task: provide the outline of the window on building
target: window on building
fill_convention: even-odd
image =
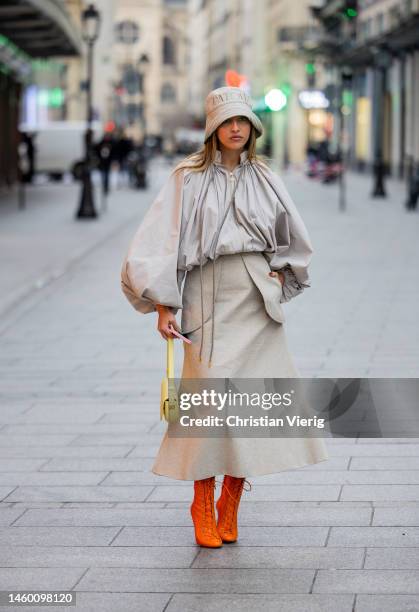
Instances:
[[[412,0],[404,0],[403,7],[404,16],[406,17],[410,17],[412,13],[413,9],[413,4]]]
[[[168,65],[175,65],[176,63],[175,50],[175,46],[173,41],[170,37],[166,36],[163,39],[163,64]]]
[[[401,18],[400,6],[396,6],[390,9],[390,26],[392,29],[397,27],[399,25]]]
[[[124,110],[125,120],[129,125],[133,125],[142,119],[142,106],[138,104],[134,103],[129,103],[124,106]]]
[[[361,41],[364,41],[368,39],[371,35],[371,18],[370,18],[361,23],[359,31],[359,37]]]
[[[175,89],[172,84],[168,83],[164,83],[161,89],[161,93],[160,97],[162,103],[172,103],[176,102],[176,93]]]
[[[376,34],[379,35],[383,33],[384,31],[384,15],[385,14],[381,13],[376,16]]]
[[[363,22],[361,30],[362,34],[362,39],[365,40],[371,37],[372,33],[372,18],[369,18]]]
[[[131,95],[139,93],[142,91],[142,76],[135,68],[135,67],[129,64],[124,64],[122,68],[122,86],[126,89],[127,93]]]

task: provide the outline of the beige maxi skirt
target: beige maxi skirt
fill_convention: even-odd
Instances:
[[[201,327],[187,335],[193,344],[183,343],[184,357],[181,378],[298,378],[300,374],[294,364],[288,348],[283,323],[278,323],[267,314],[262,295],[246,268],[240,253],[220,255],[215,263],[222,268],[214,306],[214,343],[212,359],[212,366],[208,369],[208,360],[211,342],[211,318],[204,323],[204,347],[201,363],[198,358],[201,340]],[[278,472],[320,462],[330,458],[323,437],[171,437],[169,424],[152,468],[152,473],[182,480],[198,480],[212,476],[228,474],[237,477],[250,477]],[[185,282],[184,292],[192,290],[191,283]],[[193,282],[199,282],[199,275],[194,275]],[[200,303],[195,307],[200,310]]]

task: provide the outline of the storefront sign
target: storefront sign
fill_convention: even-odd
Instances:
[[[299,101],[301,106],[306,109],[321,109],[328,108],[330,104],[323,91],[319,90],[302,90],[298,95]]]

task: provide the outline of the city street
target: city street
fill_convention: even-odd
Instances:
[[[156,328],[157,314],[140,315],[130,305],[120,290],[120,267],[130,240],[170,167],[161,158],[154,162],[149,192],[113,189],[106,210],[98,220],[78,222],[73,219],[79,195],[77,184],[31,186],[26,210],[19,211],[13,199],[0,207],[0,243],[2,267],[0,383],[0,590],[75,590],[78,611],[171,612],[203,610],[317,612],[392,612],[419,610],[419,439],[327,439],[330,460],[301,469],[251,479],[252,491],[242,494],[239,542],[218,550],[200,549],[195,543],[189,508],[193,493],[192,482],[169,480],[149,472],[165,428],[159,420],[160,381],[165,369],[166,347]],[[347,211],[339,212],[338,185],[323,186],[294,169],[283,177],[308,228],[315,252],[311,268],[312,287],[284,307],[288,342],[302,377],[361,377],[406,378],[419,376],[419,330],[417,325],[419,240],[419,212],[405,212],[406,186],[395,179],[387,181],[388,199],[371,199],[372,177],[350,172],[347,178]],[[176,342],[176,371],[180,371],[182,347]]]

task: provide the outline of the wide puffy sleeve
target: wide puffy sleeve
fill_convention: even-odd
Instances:
[[[283,181],[279,176],[266,166],[260,169],[277,195],[281,213],[278,217],[278,222],[275,228],[276,252],[265,252],[264,254],[272,270],[283,272],[285,279],[282,289],[281,303],[287,302],[303,292],[307,288],[311,286],[308,271],[308,267],[312,257],[313,249],[306,227]]]
[[[185,273],[177,269],[183,193],[184,171],[179,170],[172,172],[147,211],[130,244],[121,269],[121,289],[135,310],[145,314],[156,310],[155,305],[160,304],[168,306],[175,313],[182,307],[181,284]]]

